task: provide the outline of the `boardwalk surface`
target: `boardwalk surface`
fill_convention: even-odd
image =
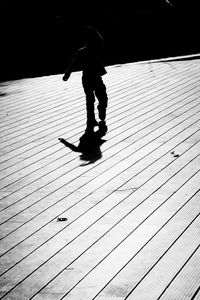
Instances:
[[[81,156],[60,142],[59,137],[76,146],[85,129],[85,100],[81,84],[81,74],[77,72],[73,74],[67,83],[61,81],[62,75],[56,75],[12,81],[1,83],[0,106],[0,129],[1,133],[0,160],[0,299],[70,299],[75,300],[148,299],[200,299],[200,121],[200,59],[196,59],[131,63],[107,67],[108,74],[104,77],[109,97],[109,103],[107,119],[108,131],[104,138],[104,142],[96,151],[92,158]]]

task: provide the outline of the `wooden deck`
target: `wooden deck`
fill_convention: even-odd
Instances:
[[[58,138],[63,138],[76,146],[84,132],[86,120],[85,109],[85,100],[81,84],[81,72],[73,73],[68,82],[61,82],[62,75],[56,75],[12,81],[1,83],[0,106],[0,129],[1,133],[0,166],[0,299],[70,299],[74,300],[105,299],[145,299],[179,299],[200,299],[200,59],[194,59],[141,62],[107,67],[108,74],[104,78],[109,97],[109,104],[107,117],[108,133],[102,138],[106,140],[100,147],[98,156],[93,160],[80,160],[80,154],[69,149],[59,142]],[[68,220],[59,221],[61,217]]]

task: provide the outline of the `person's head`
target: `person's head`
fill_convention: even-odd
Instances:
[[[102,46],[103,44],[103,39],[102,37],[97,30],[89,26],[86,26],[84,30],[84,39],[87,46],[91,48],[97,48]]]

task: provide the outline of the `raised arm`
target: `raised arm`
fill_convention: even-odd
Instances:
[[[77,52],[76,54],[72,60],[68,67],[65,71],[64,75],[62,79],[64,80],[62,81],[67,81],[69,78],[73,70],[74,65],[77,58]]]
[[[82,48],[78,50],[75,55],[68,67],[65,72],[63,78],[64,81],[67,81],[69,78],[71,74],[74,70],[77,65],[78,67],[80,63],[81,65],[81,53],[83,48]]]

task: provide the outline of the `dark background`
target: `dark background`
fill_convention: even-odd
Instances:
[[[81,28],[85,25],[95,26],[104,37],[106,46],[105,50],[105,64],[108,65],[141,60],[160,58],[171,56],[200,53],[199,36],[199,12],[196,1],[170,0],[171,4],[164,0],[147,0],[119,1],[66,1],[62,0],[48,1],[17,1],[3,0],[1,4],[0,14],[1,26],[1,80],[11,79],[52,74],[63,73],[75,50],[82,45]]]

